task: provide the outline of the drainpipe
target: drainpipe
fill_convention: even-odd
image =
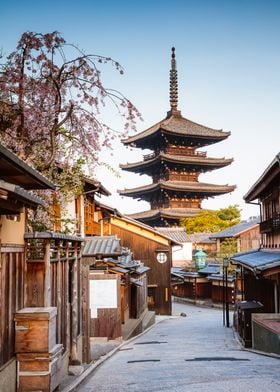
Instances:
[[[274,285],[274,309],[275,313],[278,313],[279,305],[278,291],[277,288],[277,283],[275,280]]]

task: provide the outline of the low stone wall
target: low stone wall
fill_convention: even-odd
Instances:
[[[278,313],[273,314],[267,313],[262,313],[258,314],[252,314],[252,347],[254,350],[261,351],[268,353],[272,353],[280,355],[280,314]]]

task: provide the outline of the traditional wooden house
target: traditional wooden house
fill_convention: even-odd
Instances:
[[[261,242],[260,249],[236,254],[231,257],[231,260],[240,267],[241,271],[242,289],[242,297],[245,302],[241,302],[237,310],[236,323],[237,328],[245,345],[252,345],[251,314],[261,310],[265,314],[278,314],[280,310],[280,202],[280,154],[278,154],[261,176],[244,197],[245,201],[249,203],[257,202],[261,208],[261,220],[260,224]],[[266,324],[268,329],[271,327],[270,322],[264,321],[270,317],[264,315],[262,322],[264,329]],[[243,324],[246,319],[246,325]]]
[[[236,252],[241,252],[259,248],[261,239],[259,227],[260,219],[259,217],[253,217],[246,221],[243,221],[229,228],[214,234],[210,235],[210,239],[215,239],[217,242],[217,253],[220,253],[221,249],[221,244],[227,239],[234,239],[236,246]]]
[[[54,203],[53,208],[54,212],[53,221],[54,224],[53,229],[63,233],[67,232],[83,236],[102,235],[100,231],[102,225],[100,224],[101,220],[105,218],[104,214],[101,210],[95,197],[108,196],[111,194],[101,183],[94,179],[88,178],[84,178],[83,192],[75,198],[70,199],[63,207],[55,203]]]
[[[26,230],[26,209],[29,208],[35,209],[38,205],[43,204],[43,200],[28,191],[34,189],[54,189],[54,185],[39,173],[20,159],[17,156],[0,144],[0,246],[1,250],[0,267],[0,379],[1,391],[5,391],[10,392],[16,390],[16,368],[14,314],[25,306],[25,255],[24,234]]]
[[[130,250],[121,246],[120,239],[116,236],[97,236],[86,238],[83,253],[84,260],[90,267],[90,287],[89,306],[91,313],[90,337],[105,337],[109,339],[123,338],[126,339],[136,333],[142,332],[150,323],[154,321],[154,314],[147,309],[147,278],[146,273],[149,269],[139,261],[134,259]]]
[[[116,216],[111,216],[109,227],[110,233],[118,236],[121,240],[123,245],[130,248],[135,258],[140,260],[151,269],[147,272],[148,282],[148,303],[149,309],[154,311],[160,315],[167,315],[171,314],[172,309],[171,297],[170,274],[172,263],[172,245],[180,245],[180,244],[147,225],[126,216]]]
[[[26,214],[27,208],[35,208],[44,202],[28,190],[35,189],[56,189],[53,184],[7,149],[0,145],[0,216],[1,221],[0,238],[1,251],[0,266],[0,378],[1,392],[11,392],[17,390],[32,390],[53,391],[67,372],[69,363],[81,362],[87,356],[88,338],[83,335],[82,316],[81,312],[82,292],[81,277],[88,272],[82,269],[80,263],[81,255],[80,253],[82,238],[52,232],[42,233],[27,233]]]
[[[232,192],[236,186],[226,185],[218,185],[199,182],[199,174],[222,168],[231,164],[233,159],[217,158],[208,158],[206,151],[198,151],[198,149],[225,140],[231,133],[213,129],[193,122],[183,117],[177,107],[177,91],[178,87],[175,54],[176,49],[172,48],[172,53],[170,77],[170,109],[166,118],[144,131],[128,138],[122,142],[127,146],[153,150],[149,155],[145,155],[142,161],[120,165],[123,170],[152,176],[152,183],[144,186],[118,191],[121,195],[143,200],[149,202],[151,206],[150,210],[130,215],[130,217],[152,226],[176,226],[182,218],[193,216],[202,209],[202,201],[207,198]]]
[[[170,272],[172,260],[172,253],[171,249],[172,245],[180,245],[180,244],[147,225],[123,215],[114,208],[108,206],[96,200],[96,196],[100,193],[104,195],[109,194],[99,182],[96,189],[95,182],[89,183],[90,188],[79,196],[81,209],[77,209],[77,202],[72,201],[69,211],[80,211],[79,219],[73,221],[77,225],[71,229],[81,235],[84,233],[88,236],[94,236],[98,235],[106,236],[117,235],[120,239],[123,246],[129,248],[132,252],[135,259],[139,260],[151,269],[147,272],[148,280],[148,301],[149,309],[156,312],[156,314],[171,314]],[[84,199],[89,197],[90,194],[91,214],[87,212]],[[77,226],[78,222],[80,222],[80,226]]]
[[[172,245],[172,267],[184,267],[189,266],[192,262],[193,253],[192,244],[191,240],[185,229],[182,227],[156,227],[155,229],[166,236],[180,244],[181,245]]]
[[[233,275],[228,275],[226,281],[220,264],[209,263],[206,267],[197,271],[190,271],[176,267],[171,269],[171,278],[172,294],[176,297],[184,298],[193,301],[194,303],[203,301],[210,305],[221,304],[227,302],[232,306],[235,302],[235,284],[234,286],[235,279]]]
[[[179,297],[189,299],[195,302],[197,301],[209,299],[211,298],[211,284],[207,278],[196,271],[185,271],[177,267],[171,269],[171,281],[172,293],[175,297]]]

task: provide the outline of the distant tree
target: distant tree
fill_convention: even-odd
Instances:
[[[67,43],[58,31],[45,34],[30,32],[25,32],[21,37],[15,50],[6,57],[0,65],[0,132],[1,142],[30,164],[56,182],[61,188],[73,191],[73,183],[79,188],[85,164],[92,170],[99,160],[98,154],[103,147],[110,147],[112,139],[123,135],[128,128],[134,128],[140,114],[133,104],[118,91],[105,87],[101,79],[101,72],[98,66],[108,63],[122,74],[124,69],[118,62],[108,57],[86,53],[73,44]],[[102,120],[102,108],[111,103],[123,120],[123,131],[116,131]],[[71,184],[64,179],[71,178]]]
[[[222,208],[217,211],[217,214],[219,218],[225,221],[232,222],[234,222],[234,224],[239,223],[240,219],[241,210],[239,209],[238,205],[234,204],[236,205],[230,205],[230,206],[226,208]]]
[[[227,208],[223,208],[219,210],[203,210],[197,214],[193,217],[188,218],[184,218],[181,222],[181,226],[186,228],[187,233],[192,234],[192,233],[211,232],[218,232],[236,224],[240,222],[240,215],[241,211],[237,205],[231,205]]]

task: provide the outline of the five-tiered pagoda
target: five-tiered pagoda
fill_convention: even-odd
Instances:
[[[148,155],[144,155],[143,160],[139,162],[120,165],[121,169],[141,174],[146,174],[152,177],[152,183],[144,186],[119,191],[120,195],[127,196],[146,201],[150,203],[152,209],[130,215],[131,217],[151,226],[176,226],[182,218],[190,217],[201,211],[201,204],[204,199],[232,192],[236,186],[224,185],[217,185],[199,182],[199,174],[227,166],[232,163],[233,159],[217,158],[208,158],[206,152],[198,151],[198,149],[221,141],[229,137],[230,133],[212,129],[193,122],[183,117],[177,108],[178,98],[178,89],[175,53],[175,48],[172,48],[172,54],[170,76],[170,109],[166,118],[144,131],[124,140],[123,144],[129,146],[154,151]]]

